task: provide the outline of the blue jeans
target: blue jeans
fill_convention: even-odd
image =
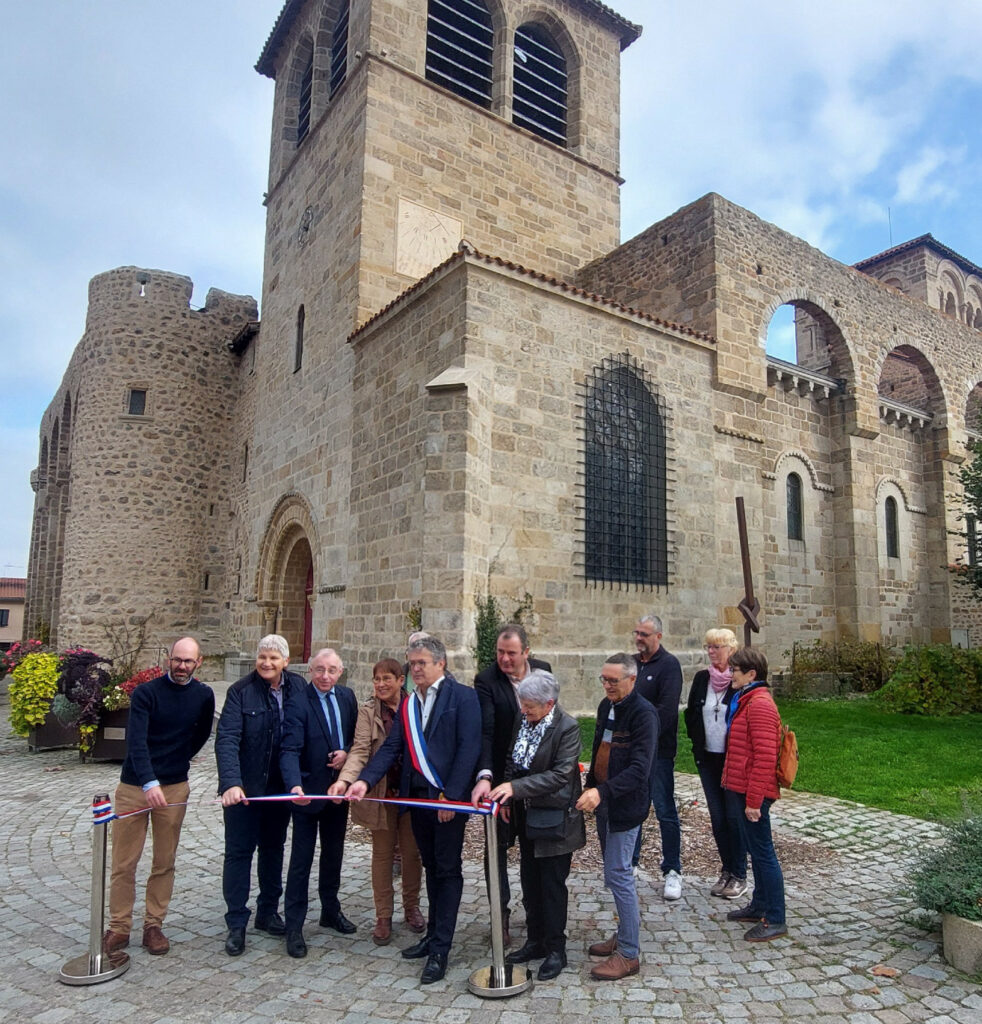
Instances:
[[[724,790],[721,783],[725,754],[703,751],[698,769],[714,839],[719,853],[722,869],[736,878],[745,880],[747,872],[747,854],[741,822],[744,817],[743,806],[727,807]]]
[[[749,906],[770,924],[784,924],[786,919],[783,874],[774,849],[769,814],[772,799],[765,799],[761,806],[761,816],[758,822],[749,822],[744,813],[746,794],[725,790],[727,807],[739,811],[744,840],[751,859],[755,886]]]
[[[662,850],[662,859],[660,867],[663,875],[673,870],[681,874],[681,827],[674,793],[674,758],[656,758],[652,765],[649,781],[650,796],[659,826]],[[636,866],[640,861],[641,841],[641,831],[639,828],[631,863]]]
[[[604,861],[604,883],[613,896],[619,921],[617,932],[617,948],[626,959],[637,959],[639,955],[640,929],[640,908],[631,863],[631,855],[641,826],[622,831],[610,832],[607,815],[600,806],[596,811],[596,824]]]

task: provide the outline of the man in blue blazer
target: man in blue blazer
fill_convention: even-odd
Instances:
[[[480,705],[475,691],[457,681],[446,669],[446,649],[435,637],[424,637],[411,644],[406,654],[415,689],[385,742],[346,793],[351,799],[360,800],[387,772],[399,757],[403,758],[400,792],[416,798],[469,801],[481,747],[482,725]],[[411,808],[412,826],[425,870],[429,911],[427,931],[420,942],[401,951],[407,960],[427,957],[420,983],[429,984],[444,978],[463,887],[461,854],[468,814]]]
[[[348,935],[355,932],[355,926],[343,915],[338,898],[348,809],[346,803],[307,800],[305,793],[324,794],[337,779],[352,743],[357,715],[357,701],[351,688],[336,685],[345,668],[338,654],[330,648],[319,651],[309,663],[311,682],[286,708],[280,756],[280,768],[286,790],[297,795],[293,816],[293,837],[284,903],[287,953],[293,958],[305,957],[307,950],[302,931],[308,908],[309,879],[318,832],[321,846],[318,885],[321,906],[320,925]]]

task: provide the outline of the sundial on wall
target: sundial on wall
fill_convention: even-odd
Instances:
[[[398,211],[395,271],[399,274],[419,279],[454,253],[462,236],[462,221],[400,197]]]

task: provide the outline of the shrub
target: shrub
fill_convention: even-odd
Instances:
[[[792,659],[789,680],[793,691],[803,690],[806,681],[805,677],[811,673],[830,672],[839,677],[840,683],[847,678],[851,680],[853,688],[861,692],[872,692],[881,688],[890,677],[898,662],[898,656],[894,650],[880,643],[846,638],[833,644],[817,640],[809,644],[795,644],[791,650],[783,652]]]
[[[982,651],[962,649],[943,644],[908,648],[887,684],[876,697],[886,708],[895,712],[936,716],[982,712]]]
[[[943,845],[923,855],[916,864],[910,876],[911,894],[921,907],[938,912],[952,914],[974,921],[982,921],[982,815],[959,822],[951,827]]]
[[[10,722],[15,734],[26,737],[32,728],[43,723],[50,710],[53,698],[57,692],[58,655],[37,651],[26,654],[12,672],[12,681],[9,686],[10,712]]]

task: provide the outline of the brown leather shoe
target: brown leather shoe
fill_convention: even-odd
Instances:
[[[115,932],[107,930],[103,939],[103,952],[109,954],[121,950],[129,945],[129,935]]]
[[[615,952],[612,956],[595,966],[591,971],[591,976],[597,980],[618,980],[639,973],[639,959],[628,959],[622,956],[619,952]]]
[[[159,926],[149,926],[144,929],[142,943],[143,947],[152,955],[162,955],[167,953],[170,948],[170,944]]]
[[[384,918],[380,917],[377,920],[371,935],[373,943],[380,946],[388,944],[391,940],[392,934],[392,918],[388,917]]]
[[[609,939],[594,944],[589,947],[589,955],[599,957],[609,957],[617,951],[617,937],[615,932]]]
[[[405,911],[404,919],[407,926],[410,930],[416,933],[423,933],[426,929],[426,921],[422,915],[419,907],[413,907]]]

